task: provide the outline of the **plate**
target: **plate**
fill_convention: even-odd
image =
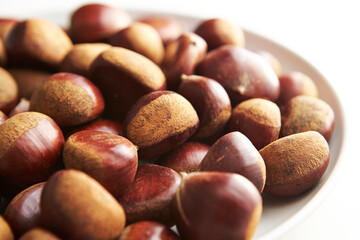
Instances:
[[[333,109],[335,114],[335,127],[332,139],[329,144],[331,153],[330,162],[327,170],[325,174],[316,186],[310,191],[298,197],[282,199],[267,197],[264,196],[264,205],[262,217],[256,231],[254,238],[264,240],[277,239],[306,218],[324,200],[329,191],[337,180],[341,162],[341,153],[344,145],[345,133],[345,120],[341,105],[336,93],[329,82],[313,65],[297,54],[286,47],[254,32],[245,28],[246,48],[250,50],[266,50],[274,54],[282,64],[284,73],[293,70],[304,72],[313,79],[319,90],[320,94],[320,98],[327,102]],[[202,19],[197,17],[170,13],[141,11],[132,9],[127,10],[135,19],[141,16],[162,15],[175,17],[185,24],[187,30],[192,31]],[[36,17],[40,17],[65,26],[68,22],[71,12],[59,11],[49,11],[38,14]]]

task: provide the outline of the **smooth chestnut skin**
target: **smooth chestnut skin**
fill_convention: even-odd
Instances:
[[[165,89],[166,85],[165,76],[159,67],[153,62],[147,58],[133,51],[124,48],[116,47],[112,47],[101,54],[95,59],[90,68],[91,80],[98,86],[104,97],[106,106],[104,114],[105,116],[115,120],[122,121],[131,106],[141,97],[151,92]]]
[[[7,181],[20,186],[28,186],[46,180],[56,169],[64,143],[64,137],[58,125],[49,116],[36,112],[25,112],[16,115],[10,118],[0,125],[0,175]]]
[[[259,151],[265,161],[267,178],[264,192],[270,195],[280,197],[290,197],[299,195],[311,188],[319,181],[325,172],[329,163],[330,153],[329,147],[327,142],[323,136],[317,132],[313,131],[308,131],[287,136],[276,140]]]
[[[139,166],[135,179],[129,191],[121,197],[118,200],[125,210],[126,215],[127,225],[137,222],[146,220],[159,222],[171,227],[175,223],[172,216],[171,203],[173,198],[174,198],[176,190],[180,184],[181,178],[177,172],[169,168],[151,164]]]
[[[194,33],[190,32],[186,32],[181,34],[177,39],[167,44],[165,51],[165,55],[161,67],[166,77],[167,85],[169,90],[177,90],[181,82],[181,78],[182,74],[191,75],[194,71],[196,66],[204,57],[206,53],[207,49],[207,45],[204,39]]]
[[[30,109],[30,101],[24,98],[21,98],[19,102],[10,112],[8,116],[11,117],[17,114],[24,112],[28,112]]]
[[[4,121],[8,119],[9,118],[5,115],[7,114],[4,114],[0,109],[0,124],[4,122]]]
[[[12,108],[16,106],[18,99],[18,87],[16,82],[9,72],[3,68],[0,67],[0,111],[2,111],[6,114],[9,113]]]
[[[119,197],[127,191],[132,183],[135,177],[138,162],[137,147],[124,137],[108,133],[97,131],[86,130],[75,133],[66,140],[63,151],[63,160],[65,167],[79,170],[84,172],[95,179],[107,189],[115,197]]]
[[[176,193],[176,196],[173,201],[173,210],[177,228],[182,238],[186,240],[190,239],[207,240],[227,239],[228,240],[251,239],[259,222],[262,211],[262,199],[260,193],[252,183],[242,176],[238,174],[221,172],[198,172],[182,175],[182,182]]]
[[[69,29],[69,34],[74,43],[105,42],[108,37],[120,30],[128,26],[132,21],[130,16],[127,12],[117,8],[110,6],[102,4],[87,4],[80,7],[73,12],[71,16],[71,21]]]
[[[324,136],[327,141],[330,141],[333,133],[335,122],[335,116],[332,108],[324,101],[315,97],[308,96],[304,95],[300,95],[291,99],[281,110],[281,116],[282,124],[280,132],[280,137],[287,136],[296,133],[308,131],[317,131]]]
[[[4,218],[0,215],[0,239],[5,240],[13,240],[15,239],[11,229],[9,225]]]
[[[21,236],[26,232],[33,228],[41,226],[40,217],[40,199],[41,195],[45,182],[43,182],[34,185],[24,190],[15,196],[10,202],[4,212],[4,217],[12,228],[14,234],[17,238]]]
[[[213,19],[209,19],[202,22],[197,26],[194,32],[204,39],[207,43],[209,51],[224,45],[236,45],[240,47],[245,47],[245,38],[244,33],[241,27],[225,19],[219,18],[215,18]]]
[[[110,36],[108,41],[112,46],[116,46],[125,48],[136,52],[148,58],[157,64],[161,63],[164,56],[164,47],[161,39],[159,34],[155,28],[148,24],[139,22],[135,22],[129,26]]]
[[[263,98],[274,101],[278,98],[280,90],[279,80],[271,66],[264,58],[255,53],[241,47],[232,45],[226,45],[209,52],[205,57],[198,65],[196,71],[197,74],[211,78],[219,82],[226,90],[231,100],[233,106],[235,106],[242,101],[252,98]]]
[[[301,72],[295,71],[293,71],[279,77],[280,85],[280,94],[278,100],[277,98],[277,102],[280,106],[284,106],[290,99],[299,95],[305,95],[314,97],[318,98],[319,97],[319,93],[317,87],[311,78],[305,74]]]
[[[8,69],[8,71],[13,77],[15,80],[18,86],[18,94],[19,98],[23,98],[30,99],[34,91],[40,87],[46,79],[50,77],[52,73],[45,71],[33,69],[21,68],[12,68]]]
[[[58,171],[51,176],[44,187],[40,202],[41,210],[41,220],[46,224],[46,228],[50,230],[60,237],[65,239],[72,240],[88,239],[89,240],[110,240],[118,238],[122,231],[125,225],[125,214],[123,209],[113,196],[98,182],[83,172],[71,169],[67,169]]]
[[[158,15],[160,16],[148,16],[138,19],[139,22],[142,22],[150,25],[154,27],[158,32],[162,40],[164,46],[165,46],[170,42],[175,40],[181,35],[184,30],[184,27],[182,23],[178,20],[174,18],[167,16],[162,16]]]
[[[7,36],[5,42],[8,58],[8,65],[15,67],[24,67],[48,69],[54,71],[58,70],[62,61],[69,51],[72,49],[73,45],[69,37],[59,26],[47,21],[39,19],[28,19],[28,20],[20,22],[14,26]]]
[[[111,47],[111,45],[104,43],[83,43],[81,44],[75,44],[73,48],[67,55],[64,59],[61,65],[60,70],[62,72],[69,72],[81,75],[85,77],[89,78],[90,76],[89,70],[92,63],[100,54]]]
[[[139,147],[139,156],[141,160],[149,160],[167,152],[182,144],[194,134],[199,124],[199,119],[196,112],[191,103],[178,93],[170,91],[157,91],[146,95],[139,99],[130,109],[124,122],[124,136]]]
[[[178,90],[178,93],[185,97],[193,106],[198,114],[200,123],[197,131],[192,139],[199,141],[217,137],[224,129],[231,116],[231,104],[230,99],[224,88],[216,81],[212,79],[200,76],[192,75],[190,76],[182,75],[182,81]]]
[[[120,240],[150,240],[154,239],[161,240],[180,240],[180,237],[177,235],[171,230],[164,225],[160,223],[152,221],[141,221],[130,225],[125,228],[119,239]]]
[[[266,59],[270,64],[278,77],[282,76],[282,66],[280,62],[271,52],[264,50],[259,50],[255,52]],[[281,88],[281,84],[280,82],[280,86]]]
[[[201,162],[209,150],[210,146],[199,142],[186,142],[163,156],[157,161],[157,164],[170,168],[178,172],[184,172],[188,173],[198,171],[198,168]]]
[[[79,75],[71,73],[56,73],[47,79],[33,94],[30,103],[30,110],[41,112],[50,116],[61,126],[72,126],[81,124],[93,120],[101,114],[104,108],[104,99],[99,89],[88,79]]]
[[[266,175],[265,164],[263,159],[255,147],[245,135],[237,131],[235,131],[227,134],[218,139],[210,148],[199,167],[200,171],[217,171],[237,173],[247,178],[255,185],[259,192],[263,191],[265,185]]]
[[[252,143],[258,150],[262,148],[272,142],[278,139],[281,126],[281,115],[279,107],[274,103],[268,100],[259,98],[254,98],[242,102],[233,109],[231,117],[228,126],[228,131],[239,131],[245,135]]]
[[[52,233],[44,229],[40,228],[34,228],[27,232],[18,239],[21,240],[62,240],[56,236]]]

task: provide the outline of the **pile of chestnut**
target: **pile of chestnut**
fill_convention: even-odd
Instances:
[[[101,4],[88,4],[80,7],[71,14],[68,28],[63,28],[46,20],[38,19],[0,19],[0,193],[2,210],[0,218],[0,239],[67,239],[71,240],[158,239],[251,239],[262,215],[262,194],[278,197],[292,197],[300,195],[313,187],[326,172],[330,156],[329,143],[334,129],[334,112],[328,104],[320,99],[317,87],[308,75],[295,70],[284,74],[275,53],[259,49],[256,53],[247,49],[243,31],[239,26],[224,19],[202,20],[191,33],[180,20],[164,15],[150,15],[135,19],[124,10]]]

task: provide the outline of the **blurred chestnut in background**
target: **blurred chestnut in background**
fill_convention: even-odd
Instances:
[[[5,66],[7,62],[7,58],[6,51],[5,47],[4,42],[1,38],[0,40],[0,67],[3,66]]]
[[[280,62],[273,54],[268,51],[264,50],[259,50],[255,52],[265,58],[270,64],[278,77],[280,77],[282,74],[282,66]]]
[[[29,100],[25,99],[26,98],[21,98],[19,102],[10,112],[8,116],[11,117],[17,114],[24,112],[28,112],[30,108],[30,104]]]
[[[8,71],[3,68],[0,67],[0,111],[5,112],[3,113],[8,114],[10,112],[12,108],[16,106],[18,99],[18,87],[16,82],[12,76]]]
[[[0,18],[0,39],[5,40],[7,35],[18,21],[19,20],[7,18]]]
[[[4,122],[7,118],[7,117],[0,109],[0,124]]]
[[[33,228],[20,237],[19,240],[62,240],[59,238],[49,231],[41,228]]]
[[[15,239],[11,229],[9,225],[4,218],[0,215],[0,239],[5,240],[13,240]]]

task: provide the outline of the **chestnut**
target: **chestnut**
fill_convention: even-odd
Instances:
[[[85,130],[73,134],[66,140],[63,151],[63,161],[66,168],[70,168],[80,170],[86,173],[95,179],[107,189],[115,197],[119,197],[127,191],[132,183],[135,177],[138,162],[137,147],[125,138],[114,134],[97,131]]]
[[[0,67],[3,66],[5,66],[7,62],[7,58],[6,51],[5,47],[4,42],[1,38],[0,40]]]
[[[265,162],[266,166],[266,173],[267,177],[264,192],[270,195],[280,197],[285,197],[296,196],[303,193],[313,187],[321,178],[325,172],[329,163],[330,153],[328,144],[324,137],[319,133],[315,131],[306,131],[308,132],[297,133],[279,139],[269,144],[259,151]]]
[[[171,230],[164,225],[160,223],[152,221],[141,221],[130,225],[125,228],[119,239],[120,240],[150,240],[154,239],[161,240],[180,240],[180,237],[177,235]]]
[[[167,44],[165,51],[165,55],[161,67],[166,77],[167,85],[168,89],[176,91],[180,85],[181,79],[181,75],[184,74],[189,75],[193,74],[194,70],[196,66],[204,57],[206,53],[207,49],[207,45],[204,39],[194,33],[190,32],[186,32],[181,34],[177,39]]]
[[[205,156],[199,167],[199,171],[217,171],[237,173],[240,174],[248,179],[255,185],[259,192],[262,192],[264,188],[266,177],[265,163],[258,151],[246,136],[238,131],[234,131],[227,134],[218,139],[210,148],[208,152]]]
[[[10,118],[0,125],[0,175],[7,181],[20,186],[28,186],[46,180],[56,168],[64,143],[64,137],[59,127],[53,119],[43,114],[35,112],[24,112],[16,115]]]
[[[172,199],[174,198],[176,190],[180,184],[181,178],[177,172],[169,168],[151,164],[139,166],[133,183],[129,191],[119,198],[117,199],[124,208],[126,215],[127,224],[131,224],[136,222],[148,220],[162,223],[168,226],[172,226],[174,222],[172,215],[171,206]]]
[[[61,126],[72,126],[81,124],[93,120],[101,114],[104,108],[104,101],[101,93],[97,87],[89,80],[79,75],[70,73],[56,73],[48,78],[33,94],[30,103],[30,110],[41,112],[50,116]]]
[[[200,164],[203,159],[207,153],[210,147],[208,145],[198,142],[186,142],[173,150],[162,156],[156,161],[156,163],[163,166],[168,167],[178,172],[188,172],[186,173],[197,171]]]
[[[11,117],[17,114],[24,112],[28,112],[30,108],[30,104],[29,100],[25,99],[26,98],[21,98],[19,102],[11,111],[8,116]]]
[[[134,51],[148,58],[157,64],[161,63],[164,56],[164,47],[161,39],[158,32],[152,26],[145,23],[135,22],[129,26],[110,36],[108,41],[111,45],[126,48]]]
[[[16,82],[9,72],[3,68],[0,67],[0,111],[4,112],[5,114],[9,113],[12,108],[16,106],[18,99],[18,87]]]
[[[182,81],[178,90],[178,93],[185,97],[194,107],[199,117],[199,126],[197,131],[191,139],[202,141],[212,138],[217,138],[224,129],[231,116],[231,103],[228,95],[223,87],[215,80],[205,77],[193,75],[190,76],[182,75]]]
[[[155,28],[158,32],[162,40],[164,46],[165,46],[170,42],[175,40],[181,35],[184,30],[183,24],[177,19],[169,16],[165,16],[155,15],[153,16],[146,16],[139,19],[137,21],[142,22],[150,25]]]
[[[212,18],[214,19],[209,19],[202,21],[193,32],[197,34],[205,40],[208,46],[208,50],[210,51],[221,46],[226,45],[236,45],[240,47],[245,47],[245,37],[242,28],[234,23],[222,18]]]
[[[293,98],[281,109],[281,116],[282,124],[280,132],[280,137],[287,136],[296,133],[308,131],[317,131],[323,135],[327,141],[330,141],[334,129],[335,121],[335,117],[333,109],[324,101],[315,97],[308,96],[304,95],[300,95]]]
[[[288,73],[279,77],[280,85],[280,94],[278,100],[277,98],[277,102],[280,106],[284,106],[290,99],[299,95],[305,95],[319,98],[319,95],[317,87],[314,82],[310,77],[303,73],[298,71],[292,71]]]
[[[255,52],[266,59],[270,64],[278,77],[282,76],[282,66],[280,62],[271,52],[264,50],[259,50]],[[281,87],[281,82],[280,84],[280,89]]]
[[[40,70],[23,68],[11,68],[7,70],[13,77],[15,80],[18,86],[18,94],[19,98],[23,98],[30,99],[34,91],[40,87],[46,79],[53,75],[49,72]]]
[[[198,65],[196,69],[196,74],[211,78],[219,82],[226,90],[231,100],[232,105],[235,106],[242,101],[252,98],[263,98],[274,101],[278,98],[280,90],[279,80],[271,66],[263,57],[253,52],[238,46],[230,45],[224,45],[208,53],[205,57]]]
[[[8,57],[8,65],[11,66],[21,67],[40,68],[48,69],[54,71],[55,71],[59,68],[62,61],[69,51],[72,49],[73,45],[70,39],[64,31],[59,26],[47,21],[39,19],[28,19],[28,20],[17,23],[8,34],[5,41],[5,45]]]
[[[68,72],[77,74],[89,78],[91,77],[89,71],[91,65],[94,60],[104,51],[110,48],[111,45],[104,43],[85,43],[81,44],[75,44],[72,50],[67,54],[62,63],[60,67],[60,72]]]
[[[56,236],[52,233],[44,229],[40,228],[33,228],[20,237],[19,240],[62,240]]]
[[[228,125],[228,131],[239,131],[245,135],[252,143],[258,150],[262,148],[278,138],[280,130],[281,124],[281,115],[279,107],[274,103],[268,100],[259,98],[254,98],[242,102],[234,108]]]
[[[183,143],[195,133],[199,123],[199,119],[196,112],[191,103],[178,93],[170,91],[157,91],[148,94],[140,98],[130,109],[124,122],[123,132],[125,137],[139,147],[139,157],[143,160],[150,160],[173,149]]]
[[[98,240],[111,240],[119,237],[125,225],[125,214],[123,209],[113,196],[95,180],[83,172],[71,169],[61,170],[53,174],[46,183],[43,189],[40,202],[41,212],[41,220],[46,226],[46,228],[50,230],[60,237],[69,240],[79,239]]]
[[[45,183],[43,182],[34,185],[24,190],[15,196],[10,202],[6,208],[4,213],[4,217],[12,228],[14,234],[17,238],[21,236],[26,232],[33,228],[41,226],[40,217],[40,197]]]
[[[0,109],[0,124],[4,122],[4,121],[8,119],[8,118]]]
[[[69,30],[69,34],[74,43],[104,42],[110,36],[116,32],[128,26],[132,21],[130,16],[127,12],[117,8],[103,4],[85,4],[78,8],[72,13],[71,17]]]
[[[133,51],[124,48],[116,47],[112,47],[105,51],[95,59],[90,68],[91,80],[98,86],[104,97],[106,106],[104,114],[105,116],[115,120],[122,121],[131,106],[142,96],[154,91],[163,90],[166,88],[165,76],[159,67],[153,62],[147,58]]]
[[[0,39],[5,40],[7,35],[18,21],[19,20],[8,18],[0,18]]]
[[[0,215],[0,239],[5,240],[13,240],[15,239],[11,229],[9,225],[4,218]]]
[[[186,240],[189,239],[205,240],[225,239],[229,240],[242,239],[251,239],[259,222],[262,212],[262,199],[260,193],[251,182],[239,174],[220,172],[197,172],[182,175],[182,181],[180,187],[176,190],[176,195],[173,201],[173,210],[177,228],[182,238]]]

